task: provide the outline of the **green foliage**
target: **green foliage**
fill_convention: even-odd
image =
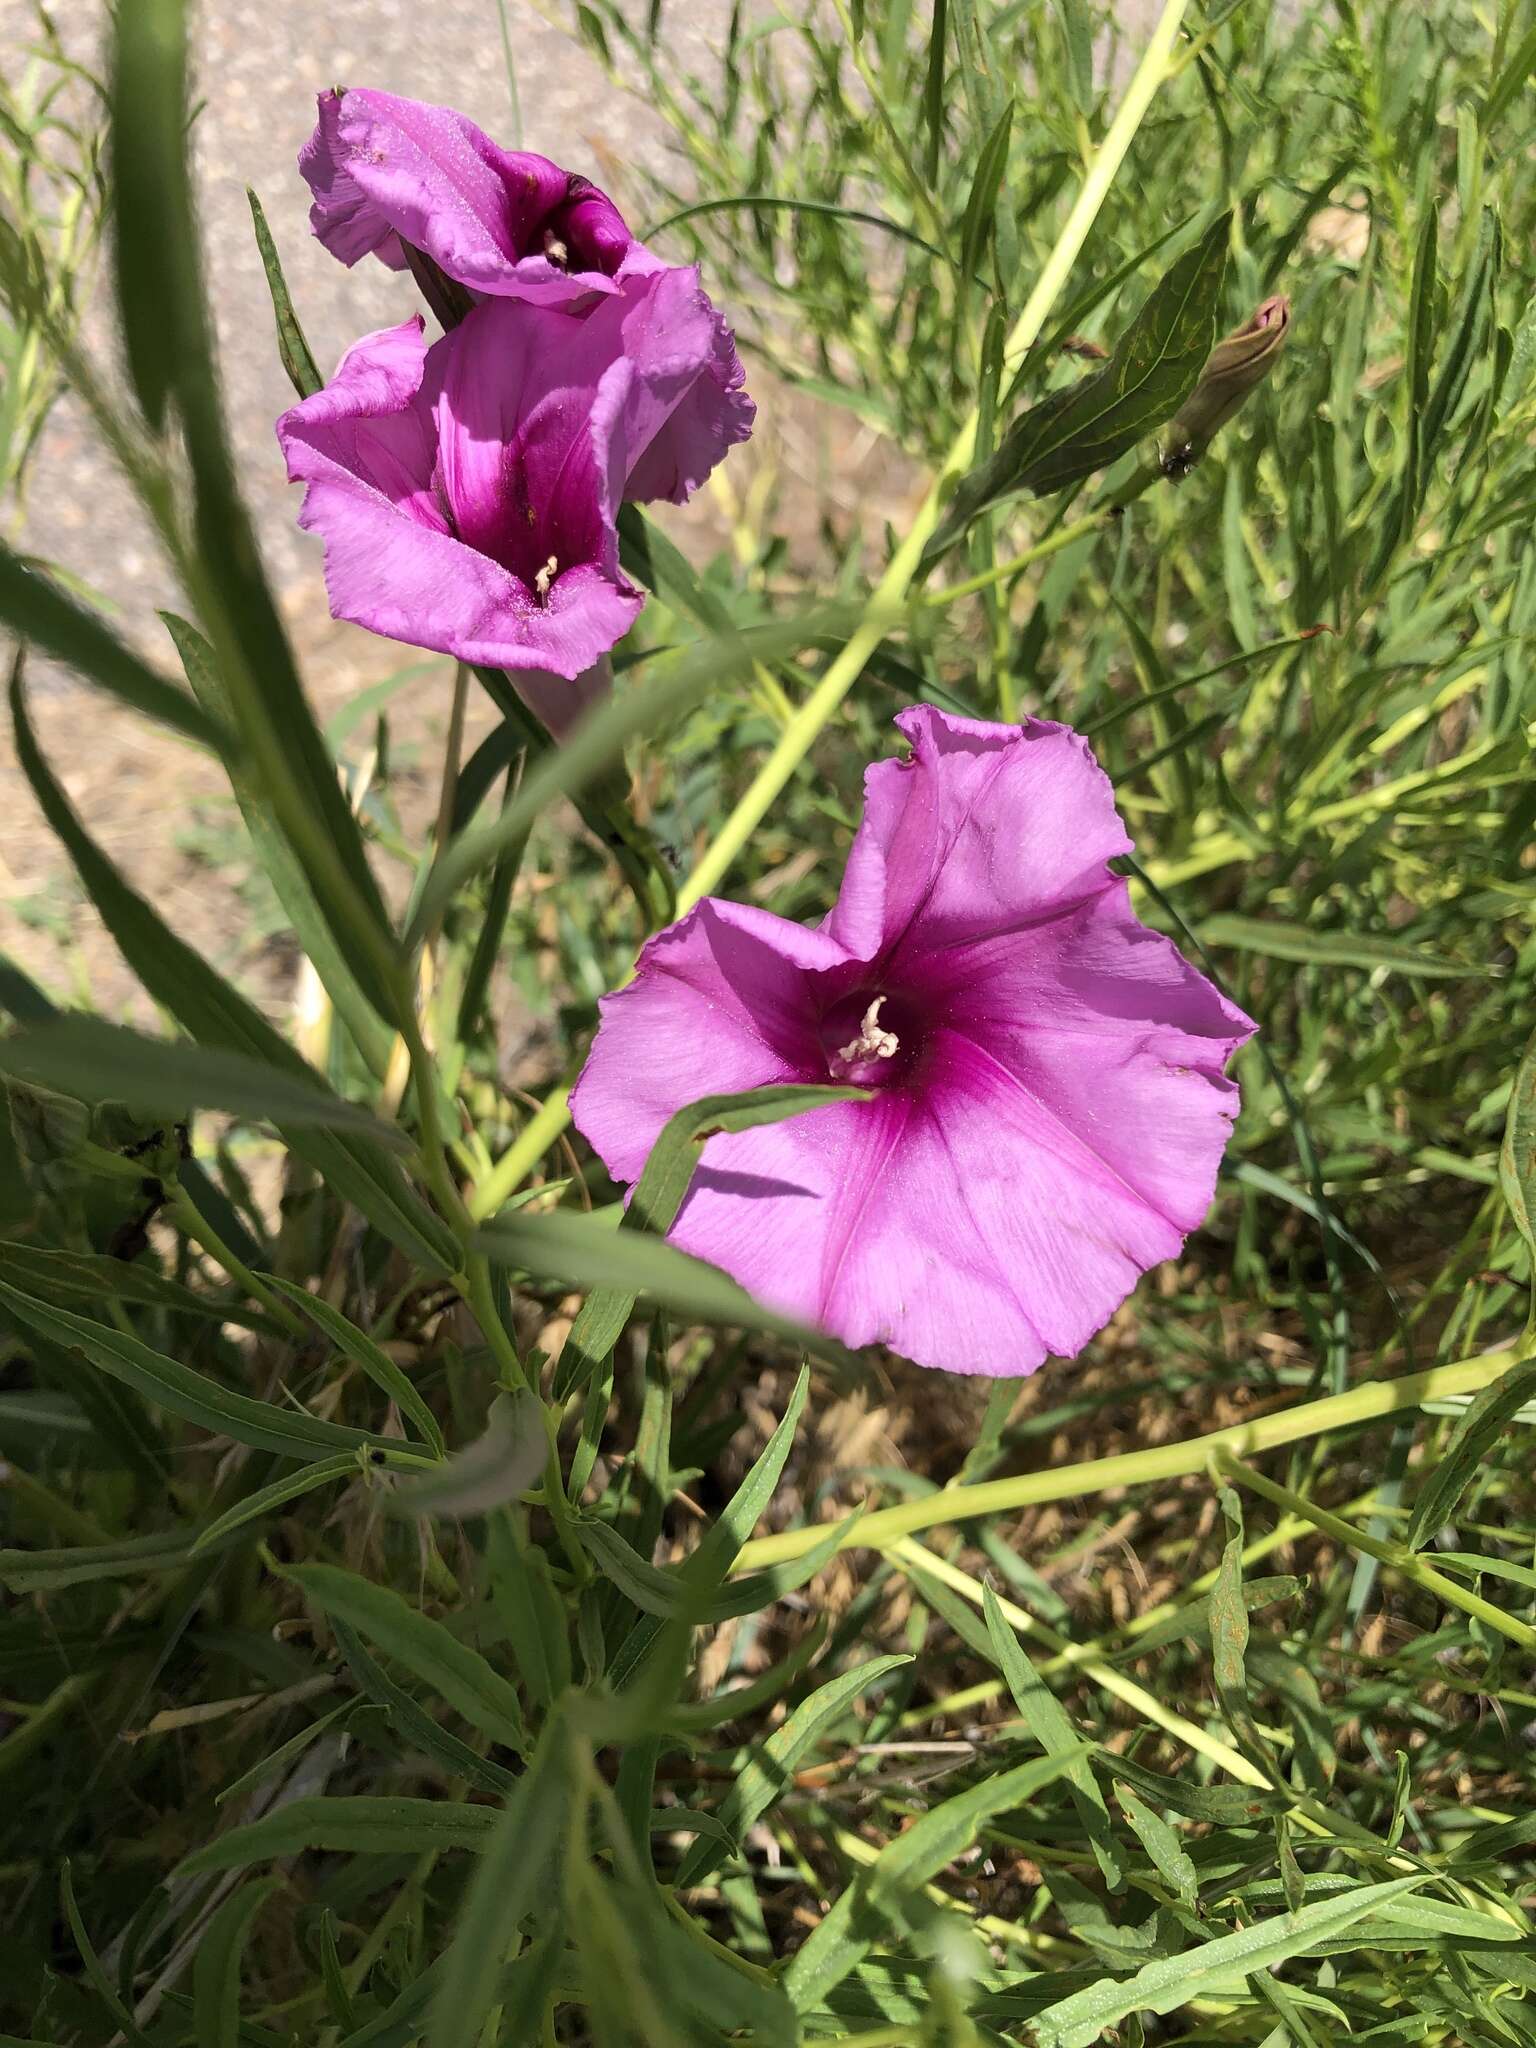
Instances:
[[[620,519],[624,568],[653,598],[609,704],[557,748],[499,673],[457,673],[453,702],[489,717],[477,745],[445,750],[433,826],[409,825],[392,766],[393,705],[437,666],[413,663],[321,728],[261,570],[221,414],[187,157],[187,60],[181,0],[119,6],[110,82],[67,127],[51,33],[0,90],[0,477],[14,485],[62,379],[121,461],[185,596],[165,621],[187,686],[159,672],[153,619],[112,623],[17,547],[0,554],[0,616],[19,639],[225,767],[249,854],[294,936],[317,1000],[289,1034],[122,872],[73,798],[56,726],[12,683],[18,761],[79,888],[160,1016],[150,1030],[82,1014],[0,959],[0,1706],[1,2040],[400,2048],[1055,2044],[1198,2043],[1536,2041],[1529,1883],[1533,1616],[1531,1233],[1536,417],[1530,8],[1169,5],[1155,62],[1108,0],[833,0],[733,18],[714,68],[686,75],[662,0],[584,0],[568,13],[589,51],[669,121],[681,172],[651,194],[660,254],[694,260],[748,344],[760,404],[827,438],[833,472],[869,447],[918,512],[896,533],[742,456],[725,469],[733,547],[702,564],[633,507]],[[1261,1022],[1212,1223],[1083,1360],[991,1395],[844,1352],[665,1243],[709,1132],[808,1114],[851,1091],[787,1089],[701,1099],[666,1128],[627,1210],[566,1130],[564,1087],[644,934],[716,886],[809,922],[823,915],[891,711],[919,698],[983,717],[1063,716],[1091,735],[1139,844],[1132,891]],[[1295,309],[1286,355],[1181,479],[1157,449],[1217,336],[1279,290]],[[119,401],[77,346],[106,162],[114,170],[114,295],[132,395]],[[302,231],[295,191],[251,203],[283,363],[300,393],[317,377],[277,252]],[[532,1108],[497,1025],[513,991],[536,1014],[544,1107]]]

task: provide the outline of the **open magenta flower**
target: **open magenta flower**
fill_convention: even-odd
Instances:
[[[276,426],[291,477],[308,485],[299,522],[325,539],[327,584],[332,612],[387,636],[505,669],[573,679],[590,670],[632,624],[644,600],[620,573],[615,522],[619,506],[676,422],[715,346],[715,318],[692,270],[657,270],[583,317],[552,307],[489,299],[429,347],[419,317],[356,342],[327,386],[286,413]]]
[[[867,772],[866,807],[834,912],[818,930],[713,898],[646,944],[634,982],[603,1001],[601,1026],[572,1101],[576,1122],[620,1181],[634,1181],[667,1117],[700,1096],[795,1080],[867,1086],[871,1099],[819,1108],[779,1124],[710,1138],[671,1237],[680,1247],[723,1268],[767,1303],[822,1326],[853,1346],[882,1342],[921,1364],[963,1373],[1015,1376],[1082,1349],[1149,1267],[1174,1255],[1207,1211],[1238,1094],[1223,1065],[1254,1028],[1164,937],[1140,925],[1108,860],[1131,849],[1108,782],[1084,739],[1057,723],[980,724],[919,705],[896,720],[915,753]]]
[[[534,153],[503,150],[459,112],[368,89],[322,92],[316,129],[300,153],[300,168],[312,191],[311,226],[324,245],[349,267],[371,253],[395,269],[405,267],[408,243],[478,299],[508,299],[575,312],[591,311],[609,297],[647,288],[647,280],[668,267],[632,235],[613,202],[590,181]],[[733,442],[748,438],[754,415],[731,330],[711,305],[712,346],[698,367],[695,383],[649,451],[628,495],[685,501]]]

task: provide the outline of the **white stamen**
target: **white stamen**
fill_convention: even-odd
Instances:
[[[544,253],[551,264],[560,269],[567,269],[569,261],[569,252],[567,244],[551,229],[546,229],[543,238]]]
[[[838,1051],[837,1057],[843,1062],[854,1063],[870,1059],[890,1059],[899,1051],[900,1041],[896,1034],[880,1027],[878,1023],[878,1014],[885,998],[879,995],[871,1003],[864,1014],[858,1036]]]
[[[541,601],[546,600],[553,581],[558,573],[559,566],[557,556],[551,555],[543,567],[537,571],[534,580],[534,587],[537,598]]]

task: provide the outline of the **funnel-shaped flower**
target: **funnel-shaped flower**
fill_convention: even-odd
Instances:
[[[463,114],[368,88],[319,94],[317,127],[299,155],[300,168],[314,196],[310,223],[319,240],[349,267],[371,252],[395,268],[402,267],[401,239],[424,251],[449,277],[481,293],[556,305],[618,290],[614,276],[636,245],[617,209],[596,186],[535,153],[502,150]]]
[[[299,523],[323,535],[331,611],[382,634],[496,667],[576,678],[592,667],[634,622],[643,599],[619,572],[615,517],[632,479],[686,402],[715,345],[714,315],[691,270],[655,271],[581,318],[556,308],[488,300],[429,348],[419,318],[364,338],[349,350],[332,382],[277,422],[290,477],[308,485]]]
[[[1058,724],[990,725],[918,706],[897,718],[914,757],[875,765],[866,776],[866,809],[834,911],[821,929],[809,930],[759,910],[710,899],[645,946],[634,982],[602,1003],[602,1024],[572,1102],[576,1120],[618,1179],[633,1182],[668,1115],[702,1095],[788,1081],[842,1081],[870,1089],[870,1100],[823,1107],[782,1123],[711,1138],[671,1236],[683,1248],[722,1267],[769,1304],[821,1325],[854,1346],[880,1341],[926,1366],[1007,1377],[1080,1350],[1149,1267],[1174,1255],[1208,1208],[1238,1094],[1222,1067],[1254,1028],[1165,938],[1139,925],[1109,859],[1130,849],[1108,782],[1083,739]]]
[[[648,279],[667,268],[633,236],[612,201],[591,182],[534,153],[503,150],[461,113],[369,89],[320,94],[317,127],[300,153],[300,168],[314,195],[310,224],[323,245],[349,266],[371,253],[395,269],[405,267],[408,243],[478,299],[506,299],[588,313],[611,296],[648,289]],[[713,345],[698,367],[695,385],[658,436],[627,495],[684,502],[734,442],[748,438],[754,415],[730,329],[711,306]]]

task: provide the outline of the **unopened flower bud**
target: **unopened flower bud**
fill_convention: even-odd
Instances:
[[[1244,324],[1221,340],[1208,358],[1195,389],[1162,436],[1165,471],[1184,471],[1193,466],[1211,439],[1269,373],[1284,346],[1290,326],[1291,310],[1289,297],[1280,293],[1265,300]]]

